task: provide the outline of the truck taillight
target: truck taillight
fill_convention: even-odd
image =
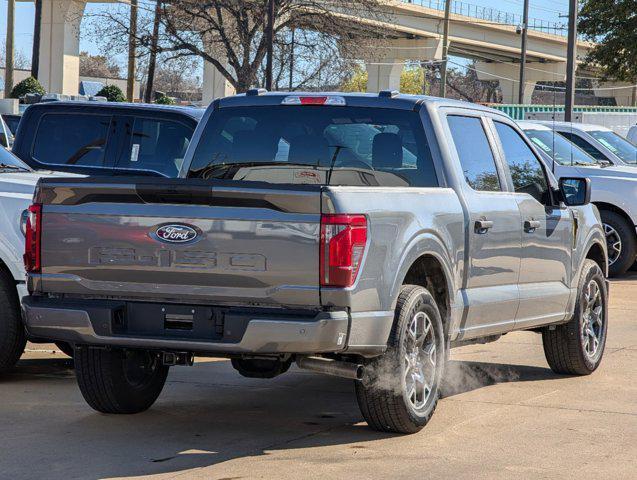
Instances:
[[[42,205],[38,204],[33,204],[28,209],[28,216],[26,220],[25,235],[25,247],[24,262],[27,273],[40,273],[41,269],[41,232],[42,210]]]
[[[367,218],[363,215],[335,214],[323,214],[321,218],[320,263],[320,286],[339,287],[343,288],[352,286],[356,280],[365,250],[367,239]]]

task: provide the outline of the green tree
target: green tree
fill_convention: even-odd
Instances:
[[[118,86],[114,85],[107,85],[102,88],[96,95],[99,96],[106,97],[107,101],[112,102],[125,102],[126,98],[121,90]]]
[[[422,94],[423,90],[424,74],[422,69],[417,67],[410,67],[404,69],[401,74],[400,87],[400,92],[407,94]],[[341,88],[343,92],[363,92],[367,90],[368,75],[365,69],[361,66],[357,66],[351,75],[344,83]]]
[[[587,39],[597,42],[596,46],[589,52],[586,61],[591,66],[599,67],[604,77],[637,84],[637,14],[637,0],[584,0],[579,16],[579,30]]]
[[[170,97],[164,94],[163,94],[156,96],[155,102],[156,104],[167,105],[174,105],[175,101]]]
[[[38,81],[38,80],[33,77],[28,77],[14,86],[9,97],[18,99],[22,97],[27,94],[38,94],[43,95],[47,92]]]

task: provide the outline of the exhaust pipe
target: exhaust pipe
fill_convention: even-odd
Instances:
[[[298,357],[296,361],[298,367],[302,369],[308,370],[328,375],[356,380],[361,380],[363,376],[364,366],[359,364],[345,362],[332,360],[319,357]]]

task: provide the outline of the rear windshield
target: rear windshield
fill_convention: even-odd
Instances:
[[[392,109],[325,106],[224,107],[213,113],[206,126],[195,152],[188,174],[189,178],[224,179],[278,183],[371,186],[407,186],[426,187],[439,186],[420,117],[417,112]]]
[[[48,113],[42,116],[37,129],[32,155],[35,160],[46,165],[57,165],[87,167],[103,167],[106,144],[111,120],[111,116],[107,115],[80,113]]]

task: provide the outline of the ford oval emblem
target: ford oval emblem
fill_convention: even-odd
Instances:
[[[193,241],[197,237],[198,233],[195,229],[187,225],[173,224],[165,225],[158,228],[155,232],[156,237],[161,241],[169,243],[185,243]]]

